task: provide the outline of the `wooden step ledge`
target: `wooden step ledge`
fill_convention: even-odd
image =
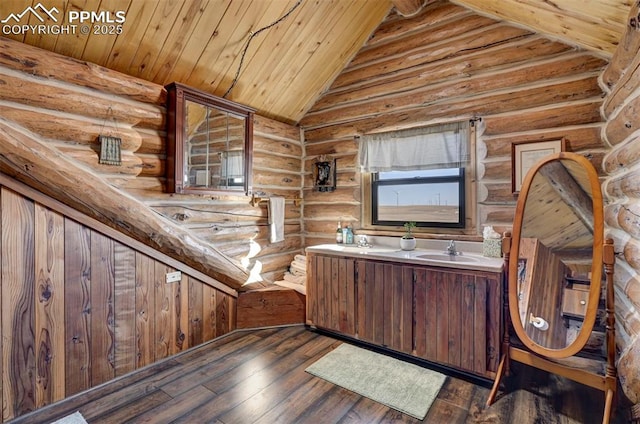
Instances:
[[[237,329],[257,328],[296,324],[304,324],[306,317],[306,296],[303,295],[292,289],[275,285],[239,293],[237,304]]]

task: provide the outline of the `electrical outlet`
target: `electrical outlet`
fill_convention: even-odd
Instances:
[[[167,273],[166,276],[166,283],[171,283],[180,281],[182,277],[181,276],[181,272],[179,271],[174,271],[176,272]]]

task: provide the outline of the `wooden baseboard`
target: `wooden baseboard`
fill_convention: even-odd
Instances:
[[[304,324],[306,317],[306,297],[294,290],[276,286],[239,293],[237,304],[237,329],[256,328],[294,324]]]

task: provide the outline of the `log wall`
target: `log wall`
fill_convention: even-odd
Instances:
[[[165,256],[148,248],[138,249],[130,238],[109,236],[109,228],[89,218],[81,218],[67,207],[0,174],[0,242],[0,295],[0,348],[2,364],[0,371],[2,410],[0,422],[4,422],[218,337],[236,329],[236,292],[215,289],[194,270],[182,269],[181,280],[166,284],[166,274],[178,270]]]
[[[640,116],[638,112],[640,103],[640,34],[636,18],[640,10],[640,3],[634,2],[630,12],[627,30],[609,65],[602,74],[601,83],[607,94],[601,111],[608,121],[603,130],[603,137],[610,148],[602,163],[606,176],[603,187],[606,198],[605,217],[607,236],[613,238],[617,255],[615,273],[616,331],[618,346],[621,351],[618,368],[622,388],[629,399],[636,404],[636,418],[640,418],[640,375],[640,291]]]
[[[248,196],[193,196],[169,195],[164,192],[166,145],[166,93],[163,87],[88,63],[79,61],[0,37],[0,116],[32,131],[65,155],[125,192],[134,196],[195,235],[194,239],[204,239],[216,249],[239,261],[266,281],[280,279],[293,258],[301,249],[301,207],[293,202],[301,196],[302,176],[302,146],[299,128],[256,115],[254,126],[253,188],[265,198],[272,194],[286,196],[285,227],[285,241],[273,244],[268,243],[267,202],[253,207]],[[100,145],[97,140],[99,134],[122,138],[122,164],[118,166],[99,164]]]
[[[588,53],[519,28],[476,14],[469,10],[443,1],[428,4],[418,15],[406,18],[391,13],[300,123],[305,131],[305,245],[332,241],[338,219],[360,230],[362,217],[361,176],[357,167],[357,135],[478,117],[483,119],[477,129],[475,173],[472,182],[477,200],[476,227],[466,233],[476,237],[485,225],[493,225],[499,232],[511,227],[516,199],[511,190],[511,142],[567,137],[568,150],[587,154],[598,169],[606,148],[599,137],[603,121],[599,112],[603,94],[597,79],[607,62]],[[313,163],[320,154],[337,158],[337,190],[333,193],[314,193],[310,176]]]

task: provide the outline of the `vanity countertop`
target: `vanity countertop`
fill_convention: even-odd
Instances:
[[[426,265],[450,268],[494,272],[499,272],[503,270],[504,262],[502,258],[490,258],[482,255],[482,243],[472,242],[456,242],[457,250],[462,253],[458,255],[450,255],[445,252],[448,242],[443,240],[418,240],[418,247],[410,251],[400,250],[398,238],[378,237],[375,241],[371,241],[371,247],[361,247],[355,244],[350,245],[340,244],[325,244],[307,247],[306,251],[310,253],[330,254],[351,257],[355,257],[421,265]]]

